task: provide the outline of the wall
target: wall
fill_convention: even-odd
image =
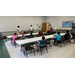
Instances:
[[[43,16],[0,16],[0,32],[14,31],[16,31],[16,28],[19,24],[21,28],[21,30],[28,30],[30,26],[30,25],[34,25],[33,26],[38,24],[38,25],[42,26],[42,23],[45,22],[45,17]]]
[[[75,16],[46,16],[46,22],[50,22],[50,23],[54,29],[54,27],[62,27],[62,21],[74,21],[75,23]]]

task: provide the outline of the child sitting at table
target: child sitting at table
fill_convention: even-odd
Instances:
[[[37,37],[42,36],[42,34],[39,30],[39,35],[38,33]]]
[[[25,33],[21,32],[19,33],[23,35]]]
[[[41,33],[44,37],[44,34],[41,30]]]
[[[45,41],[45,37],[43,35],[42,39],[39,44],[36,44],[37,48],[37,52],[38,51],[40,50],[40,46],[44,46],[44,44],[40,44],[44,41]]]
[[[61,43],[61,36],[59,31],[57,35],[53,35],[57,38],[54,39],[54,45],[56,45],[56,41],[60,41]]]
[[[20,39],[15,40],[15,38],[18,38],[18,35],[15,33],[14,32],[13,38],[13,42],[14,42],[18,40]]]
[[[47,35],[51,34],[50,33],[49,29],[48,28]]]
[[[68,30],[67,30],[65,35],[64,36],[65,40],[69,40],[70,36],[71,37]]]
[[[54,31],[53,30],[51,26],[50,32]]]
[[[23,38],[26,39],[27,37],[26,36],[26,32],[24,30]]]

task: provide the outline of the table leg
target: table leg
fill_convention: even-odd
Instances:
[[[11,45],[12,43],[12,37],[11,39]]]

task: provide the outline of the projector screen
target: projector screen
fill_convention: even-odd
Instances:
[[[73,23],[73,21],[63,21],[62,24],[63,29],[64,27],[67,28],[71,28]]]

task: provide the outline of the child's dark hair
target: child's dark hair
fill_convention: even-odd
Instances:
[[[57,33],[60,34],[60,32]]]
[[[42,39],[45,40],[45,37],[43,35]]]
[[[25,34],[26,34],[25,30],[24,33]]]
[[[52,30],[52,27],[51,28]]]
[[[68,33],[69,33],[69,30],[65,31]]]
[[[14,35],[17,35],[15,32]]]

